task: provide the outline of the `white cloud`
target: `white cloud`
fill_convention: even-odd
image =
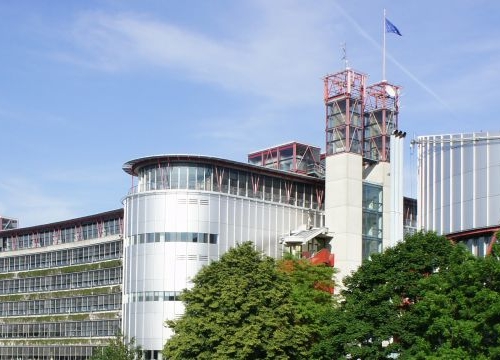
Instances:
[[[11,178],[0,181],[0,215],[8,217],[17,218],[21,227],[29,226],[51,222],[58,221],[76,216],[74,209],[75,207],[74,201],[68,201],[46,193],[40,186],[33,182],[23,178]]]
[[[333,32],[332,7],[327,1],[312,7],[308,2],[294,1],[258,1],[249,16],[252,26],[241,27],[240,32],[217,37],[205,35],[191,29],[155,19],[150,16],[127,13],[112,14],[99,12],[81,14],[73,27],[73,44],[77,49],[75,53],[58,54],[60,59],[108,71],[123,71],[139,67],[157,66],[180,72],[191,80],[215,84],[224,88],[261,96],[288,103],[317,101],[316,92],[320,86],[320,77],[327,71],[331,64],[325,45],[329,43]]]

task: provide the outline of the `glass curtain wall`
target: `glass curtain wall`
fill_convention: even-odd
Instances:
[[[362,231],[363,241],[362,245],[363,259],[367,259],[372,253],[380,253],[382,249],[382,237],[383,231],[382,227],[383,211],[383,188],[379,185],[364,183],[363,186],[363,195],[362,202],[363,208]]]
[[[249,197],[262,200],[321,210],[323,206],[322,202],[318,201],[317,193],[322,193],[323,187],[305,183],[287,180],[277,177],[268,176],[224,167],[216,167],[197,164],[177,163],[173,165],[164,165],[152,166],[141,169],[138,175],[138,186],[131,191],[174,190],[197,190],[219,192],[237,196]]]

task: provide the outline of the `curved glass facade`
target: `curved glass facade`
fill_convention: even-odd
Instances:
[[[320,185],[317,186],[299,181],[294,181],[277,176],[265,175],[239,169],[221,166],[213,166],[202,164],[178,163],[172,164],[160,163],[156,165],[151,165],[140,169],[138,176],[138,185],[132,188],[128,195],[147,191],[162,190],[194,190],[215,192],[297,206],[319,210],[323,210],[323,192],[324,186]]]

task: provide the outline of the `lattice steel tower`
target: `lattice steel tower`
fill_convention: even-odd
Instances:
[[[363,260],[402,239],[403,228],[402,213],[403,204],[402,185],[402,132],[398,132],[398,104],[399,88],[384,81],[370,86],[366,86],[367,76],[348,67],[343,71],[324,77],[324,97],[326,112],[325,203],[325,225],[335,234],[332,244],[336,267],[340,270],[339,279],[357,269]]]

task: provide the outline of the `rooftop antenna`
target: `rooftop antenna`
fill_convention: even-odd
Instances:
[[[346,42],[342,43],[341,44],[342,54],[342,58],[341,58],[345,65],[345,69],[347,69],[349,68],[348,64],[347,53],[346,46]]]

